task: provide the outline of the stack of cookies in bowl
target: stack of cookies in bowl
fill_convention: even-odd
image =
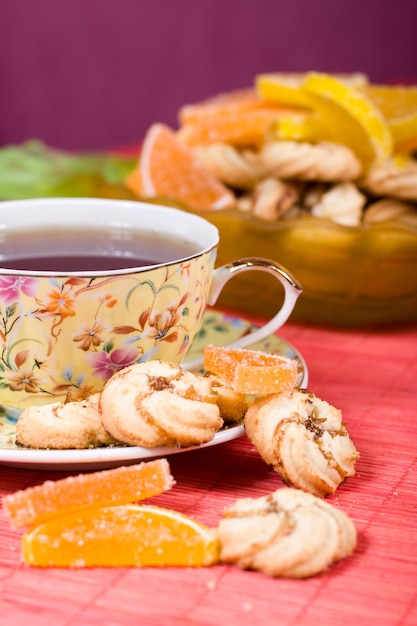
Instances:
[[[215,96],[205,101],[183,106],[178,113],[179,124],[176,130],[155,123],[146,135],[137,168],[127,177],[126,184],[138,197],[152,201],[156,198],[201,213],[220,228],[222,242],[218,255],[221,262],[237,255],[261,255],[277,259],[296,275],[305,289],[294,316],[308,321],[348,325],[414,320],[417,307],[417,286],[415,282],[417,259],[417,164],[415,157],[417,142],[417,88],[413,86],[388,86],[372,84],[364,74],[332,75],[311,72],[304,74],[258,74],[252,87]],[[254,298],[256,287],[247,276],[237,288],[246,293],[249,312],[268,312],[267,283],[261,278],[260,298]],[[233,306],[237,291],[224,295],[222,303]]]

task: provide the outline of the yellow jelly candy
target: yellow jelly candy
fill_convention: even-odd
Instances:
[[[389,158],[393,151],[393,140],[388,124],[380,110],[361,88],[347,84],[347,83],[328,74],[308,73],[305,78],[303,85],[303,89],[309,96],[316,112],[329,133],[333,141],[344,144],[352,149],[364,165],[365,170],[374,164],[381,164]]]
[[[394,140],[394,150],[397,152],[410,152],[417,148],[417,86],[400,86],[370,85],[363,89],[365,94],[369,97],[382,112],[387,121]]]
[[[277,104],[294,106],[307,109],[312,109],[312,104],[308,95],[302,90],[302,86],[305,74],[301,73],[266,73],[255,76],[255,85],[257,93],[268,102],[278,103]]]
[[[303,84],[306,74],[304,73],[276,73],[266,73],[260,74],[255,77],[255,85],[257,93],[268,102],[272,102],[283,105],[290,105],[310,109],[314,107],[308,95],[303,89]],[[368,78],[363,74],[358,72],[350,74],[335,74],[334,77],[353,87],[365,87],[368,83]]]
[[[293,141],[304,141],[314,143],[331,139],[330,134],[320,119],[314,112],[302,118],[297,118],[293,116],[284,117],[273,125],[270,135],[274,136],[278,139]]]

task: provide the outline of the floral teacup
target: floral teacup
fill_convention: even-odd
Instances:
[[[214,304],[225,283],[236,274],[253,269],[272,273],[282,284],[285,291],[284,302],[274,318],[233,345],[243,347],[273,334],[288,318],[302,289],[290,274],[276,262],[257,258],[239,260],[214,269],[219,234],[215,227],[200,217],[172,208],[136,202],[98,199],[56,198],[3,202],[0,206],[0,406],[20,409],[30,404],[42,404],[70,397],[75,400],[100,391],[107,379],[115,372],[133,363],[154,359],[182,362],[202,322],[206,307]],[[193,362],[186,367],[200,367],[202,362]]]

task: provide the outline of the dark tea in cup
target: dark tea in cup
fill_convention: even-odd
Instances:
[[[0,267],[12,270],[63,272],[105,271],[132,268],[168,263],[193,256],[199,252],[197,245],[186,238],[175,238],[163,233],[137,231],[131,228],[116,227],[111,229],[107,228],[87,229],[81,228],[8,231],[0,233]]]

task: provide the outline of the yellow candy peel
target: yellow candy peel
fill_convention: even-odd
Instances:
[[[398,85],[394,86],[378,85],[368,85],[363,91],[381,111],[387,121],[389,127],[393,137],[395,152],[410,152],[417,148],[417,86],[406,86]]]
[[[311,109],[312,105],[310,98],[302,89],[304,74],[278,73],[272,73],[268,74],[261,74],[255,77],[255,85],[257,93],[267,101],[282,104],[304,108]]]
[[[381,111],[362,90],[328,74],[311,73],[306,74],[302,89],[311,97],[316,112],[327,129],[333,141],[346,145],[352,149],[367,169],[372,165],[384,163],[393,153],[393,140],[388,124]]]

